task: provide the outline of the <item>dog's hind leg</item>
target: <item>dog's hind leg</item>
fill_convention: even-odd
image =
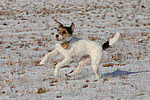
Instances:
[[[99,64],[92,64],[92,68],[96,76],[95,80],[98,80],[100,78],[99,71]]]
[[[75,69],[76,70],[69,74],[66,74],[66,76],[70,77],[75,75],[81,72],[82,67],[87,63],[90,62],[90,58],[85,56],[83,56],[80,60],[78,67]]]
[[[96,76],[95,80],[98,80],[100,77],[99,70],[99,66],[101,62],[102,56],[102,55],[99,51],[99,54],[94,53],[96,54],[93,53],[92,57],[91,55],[91,66]]]

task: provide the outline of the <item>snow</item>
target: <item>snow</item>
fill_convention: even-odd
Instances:
[[[10,99],[14,100],[18,99],[29,100],[49,100],[53,99],[76,100],[84,99],[110,100],[108,99],[123,100],[125,99],[130,100],[150,100],[150,43],[150,22],[149,9],[150,0],[127,0],[123,1],[117,0],[72,0],[74,1],[66,0],[1,0],[0,3],[0,100],[5,100]],[[55,57],[49,58],[45,65],[41,66],[38,65],[43,56],[53,50],[55,41],[54,41],[52,33],[56,33],[57,24],[54,20],[56,19],[65,25],[70,25],[72,21],[76,24],[74,35],[81,38],[95,41],[101,45],[103,43],[113,36],[118,31],[121,35],[117,43],[105,51],[103,61],[100,67],[101,78],[97,81],[92,80],[96,77],[89,64],[85,66],[80,74],[68,79],[65,75],[76,68],[77,64],[76,60],[69,65],[61,69],[57,78],[52,75],[56,64],[62,60],[62,57],[59,55]],[[101,66],[108,64],[112,62],[112,66],[105,67]],[[41,89],[41,93],[37,92]]]

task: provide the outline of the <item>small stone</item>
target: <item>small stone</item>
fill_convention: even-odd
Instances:
[[[3,23],[3,25],[7,26],[7,23]]]
[[[86,83],[84,86],[83,84],[83,88],[87,88],[88,86]]]

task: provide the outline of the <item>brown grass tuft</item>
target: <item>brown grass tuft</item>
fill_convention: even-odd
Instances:
[[[106,67],[113,67],[115,65],[112,63],[107,63],[109,64],[104,64],[101,66]]]
[[[40,88],[37,90],[37,94],[40,94],[48,92],[45,88]]]

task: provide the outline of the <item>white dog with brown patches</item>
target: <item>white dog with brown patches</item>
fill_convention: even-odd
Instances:
[[[67,27],[60,23],[61,22],[56,22],[60,25],[59,26],[57,30],[59,32],[54,35],[54,36],[57,42],[56,41],[55,49],[50,53],[44,56],[45,57],[41,60],[40,65],[44,64],[45,62],[48,58],[49,57],[56,55],[59,53],[63,55],[64,56],[64,60],[57,64],[54,71],[54,75],[57,76],[59,73],[59,69],[65,65],[69,64],[73,59],[75,57],[76,57],[80,59],[78,67],[71,73],[65,75],[67,76],[72,76],[78,73],[80,73],[82,68],[85,64],[90,63],[94,72],[96,76],[96,80],[98,80],[100,78],[99,71],[99,67],[102,60],[103,54],[103,50],[107,49],[109,46],[117,42],[118,39],[120,35],[119,33],[116,33],[114,37],[110,39],[101,46],[96,43],[92,41],[80,39],[76,37],[72,36],[75,26],[73,22],[72,23],[70,27]]]

